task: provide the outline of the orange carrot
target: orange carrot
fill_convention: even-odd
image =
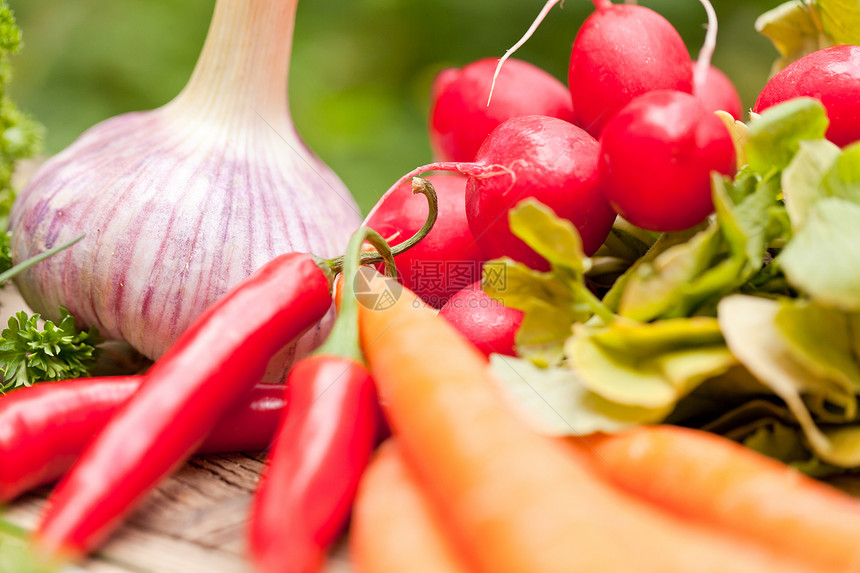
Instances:
[[[816,481],[781,463],[761,455],[727,439],[701,431],[672,426],[640,427],[620,434],[587,440],[597,455],[596,466],[614,482],[631,492],[683,515],[700,519],[732,530],[745,537],[758,540],[780,552],[835,571],[860,571],[860,501],[829,486]]]
[[[390,439],[382,445],[366,470],[359,487],[354,507],[350,535],[350,557],[359,572],[366,573],[466,573],[470,571],[448,539],[424,492],[420,488],[410,470],[405,464],[394,441]]]
[[[386,413],[406,459],[448,528],[455,543],[477,570],[487,573],[671,573],[812,571],[734,536],[692,523],[618,489],[599,476],[589,456],[558,440],[536,434],[511,411],[497,389],[482,354],[405,288],[393,305],[383,291],[397,292],[378,275],[370,285],[382,303],[361,307],[360,328],[362,343]]]

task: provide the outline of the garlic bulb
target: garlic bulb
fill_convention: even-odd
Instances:
[[[295,130],[287,107],[287,78],[297,0],[218,0],[204,48],[187,86],[173,101],[155,110],[121,115],[96,125],[42,167],[19,196],[10,215],[14,260],[20,260],[86,232],[83,241],[21,275],[15,282],[27,303],[47,318],[54,318],[62,304],[83,326],[96,326],[104,337],[125,341],[149,358],[156,359],[201,311],[266,261],[283,252],[302,251],[329,258],[342,252],[352,231],[361,223],[360,211],[343,183],[306,147]],[[322,339],[323,331],[307,334],[302,344],[306,349]]]

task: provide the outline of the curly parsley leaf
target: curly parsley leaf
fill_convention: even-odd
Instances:
[[[0,338],[0,368],[3,374],[0,392],[44,381],[54,381],[87,376],[94,365],[99,351],[97,347],[102,341],[94,327],[84,332],[77,329],[74,319],[66,309],[61,308],[61,319],[58,324],[46,320],[42,329],[39,325],[40,314],[29,316],[24,312],[19,312],[9,319],[8,328],[4,329]]]

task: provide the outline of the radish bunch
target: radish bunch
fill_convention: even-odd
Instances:
[[[654,231],[680,230],[701,223],[713,210],[710,188],[711,172],[732,174],[736,167],[735,149],[729,131],[713,112],[719,108],[737,118],[741,116],[740,97],[726,76],[709,64],[717,30],[712,8],[703,0],[709,15],[709,35],[698,61],[693,62],[678,32],[661,14],[642,6],[595,0],[595,12],[583,23],[572,45],[566,86],[538,67],[509,57],[527,39],[558,0],[550,0],[524,37],[499,60],[481,59],[463,67],[443,70],[433,83],[428,135],[437,161],[414,169],[401,180],[429,171],[448,171],[465,175],[464,189],[455,199],[466,210],[446,223],[444,203],[439,211],[442,228],[430,256],[417,250],[408,257],[411,268],[401,269],[406,285],[417,282],[414,265],[427,255],[437,261],[458,261],[467,242],[481,254],[470,261],[508,257],[538,270],[547,270],[550,264],[511,232],[507,215],[522,199],[535,198],[572,223],[581,236],[584,253],[591,256],[603,244],[619,214],[635,225]],[[394,199],[400,181],[383,197],[368,221],[385,225],[384,234],[408,229],[395,229],[403,199]],[[509,341],[519,322],[500,316],[494,327],[507,323]],[[483,308],[481,323],[488,323],[494,309]],[[450,291],[433,300],[434,307],[448,299]],[[470,325],[461,318],[456,324]]]
[[[676,231],[701,223],[713,210],[710,186],[711,173],[715,171],[729,175],[734,174],[736,163],[734,145],[727,129],[713,112],[722,109],[737,119],[741,114],[740,99],[728,78],[709,63],[716,40],[716,19],[708,0],[701,0],[708,14],[709,32],[698,61],[692,61],[679,34],[666,19],[651,9],[633,4],[615,4],[608,0],[596,0],[594,13],[586,19],[575,38],[569,59],[568,81],[576,124],[599,140],[598,185],[602,196],[617,213],[633,224],[652,231]],[[549,0],[530,31],[498,62],[502,69],[507,57],[523,43],[558,0]],[[582,233],[582,222],[573,223]],[[470,202],[466,210],[475,208]]]

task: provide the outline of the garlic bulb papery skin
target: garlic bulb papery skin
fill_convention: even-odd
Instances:
[[[351,233],[361,224],[360,211],[346,187],[303,143],[292,124],[287,102],[287,78],[297,0],[218,0],[203,50],[187,86],[173,101],[155,110],[125,114],[97,124],[41,167],[16,200],[9,219],[16,262],[85,233],[85,239],[16,278],[16,284],[28,305],[47,318],[57,318],[59,305],[67,308],[82,326],[96,325],[103,337],[125,341],[148,358],[157,359],[205,308],[263,264],[283,252],[309,252],[327,258],[341,254]],[[325,325],[306,334],[297,346],[281,354],[303,354],[323,340]]]

